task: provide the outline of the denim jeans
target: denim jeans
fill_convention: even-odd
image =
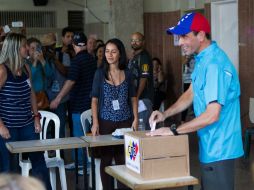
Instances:
[[[17,128],[8,128],[9,132],[11,136],[9,139],[3,139],[0,135],[0,172],[13,172],[17,171],[18,165],[16,157],[10,154],[5,145],[6,142],[19,141],[31,140],[35,140],[39,139],[39,134],[35,133],[34,124],[23,127]],[[35,152],[31,153],[28,153],[28,156],[31,162],[32,166],[32,175],[35,177],[39,178],[45,185],[47,189],[47,190],[51,190],[51,186],[49,176],[49,171],[46,165],[44,157],[43,152]]]
[[[145,128],[146,130],[150,130],[149,120],[149,116],[150,117],[153,110],[153,108],[152,110],[153,105],[151,101],[152,100],[146,99],[142,99],[147,109],[147,110],[144,111],[139,113],[138,114],[139,119],[143,119],[143,121],[145,124]]]
[[[80,118],[81,114],[77,113],[72,113],[73,129],[73,136],[76,137],[84,136],[84,132],[83,131],[81,122]],[[83,156],[82,158],[83,152],[82,154],[82,149],[80,149],[82,148],[78,149],[78,165],[82,165],[82,164]],[[73,152],[73,159],[74,157],[74,150]],[[86,156],[87,156],[86,152],[85,155]]]
[[[59,117],[60,121],[60,132],[59,137],[62,138],[66,137],[65,133],[66,123],[66,119],[67,105],[66,103],[62,103],[57,107],[58,108],[52,111]]]

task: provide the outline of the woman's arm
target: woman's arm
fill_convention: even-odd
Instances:
[[[137,104],[138,100],[137,102],[137,97],[133,97],[131,98],[132,104],[132,108],[134,119],[132,124],[132,128],[136,131],[138,130],[138,102]]]
[[[7,74],[6,69],[3,64],[0,64],[0,90],[1,90],[5,83],[7,79]],[[0,117],[0,135],[3,137],[1,138],[8,139],[11,137],[9,133],[9,131],[4,125],[3,121],[1,119]]]
[[[31,87],[31,105],[32,111],[34,115],[34,119],[35,131],[37,133],[41,132],[40,118],[39,115],[37,107],[37,103],[36,98],[34,91],[32,87],[32,83],[31,82],[32,80],[31,75],[31,71],[28,65],[26,64],[25,63],[26,70],[27,70],[29,74],[29,78]]]
[[[97,69],[94,76],[92,88],[92,101],[91,105],[92,111],[92,122],[93,120],[92,132],[93,136],[98,135],[99,135],[99,129],[98,112],[98,99],[100,98],[101,94],[100,95],[101,85],[103,81],[103,73],[101,69]]]
[[[92,130],[91,128],[93,136],[99,135],[99,128],[98,113],[98,98],[93,97],[92,100],[91,109],[92,107],[92,122],[93,120]]]

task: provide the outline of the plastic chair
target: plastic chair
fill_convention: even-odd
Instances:
[[[46,164],[49,169],[51,185],[53,190],[56,190],[56,173],[55,168],[57,167],[59,168],[59,172],[61,183],[61,189],[63,190],[67,190],[66,176],[65,172],[64,161],[60,156],[60,150],[55,150],[56,156],[54,157],[49,157],[48,155],[48,151],[45,151],[44,155]],[[45,111],[39,111],[42,117],[40,121],[42,127],[42,131],[40,134],[40,139],[47,139],[47,131],[49,122],[52,121],[54,122],[55,130],[55,138],[57,139],[59,138],[60,122],[60,121],[57,115],[51,112]],[[19,164],[21,168],[21,169],[22,176],[29,176],[29,171],[32,167],[30,160],[23,160],[22,158],[22,154],[19,154]]]
[[[84,111],[81,115],[80,119],[81,119],[82,128],[84,133],[84,137],[85,136],[87,135],[86,122],[87,120],[91,126],[92,120],[92,116],[91,109],[88,110]],[[100,172],[100,159],[96,158],[94,159],[95,165],[95,174],[96,174],[95,176],[96,190],[102,190],[102,186]],[[89,180],[89,184],[92,184],[92,176],[90,173]],[[88,159],[88,160],[92,160],[91,159],[87,153]],[[86,152],[88,153],[88,151]]]
[[[253,135],[254,133],[254,127],[248,127],[247,129],[246,127],[245,133],[244,150],[244,158],[248,158],[249,156],[251,141],[251,135]],[[249,103],[249,118],[251,123],[254,124],[254,98],[250,98]]]

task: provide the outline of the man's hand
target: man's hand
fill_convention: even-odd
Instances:
[[[0,128],[0,135],[1,135],[3,139],[9,139],[11,137],[8,129],[3,125],[1,125]]]
[[[154,122],[155,123],[163,122],[165,119],[165,117],[162,112],[157,111],[153,111],[149,119],[150,128],[152,125],[153,127]]]
[[[56,109],[60,103],[61,100],[56,97],[55,99],[50,102],[50,109]]]
[[[46,63],[46,62],[42,52],[35,51],[37,52],[35,52],[36,60],[39,60],[44,67]]]
[[[163,127],[158,129],[157,130],[146,133],[147,136],[165,136],[174,135],[171,130],[167,127]]]

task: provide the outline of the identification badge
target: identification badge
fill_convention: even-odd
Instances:
[[[115,110],[119,110],[120,109],[119,102],[118,100],[113,100],[112,103],[114,111]]]

